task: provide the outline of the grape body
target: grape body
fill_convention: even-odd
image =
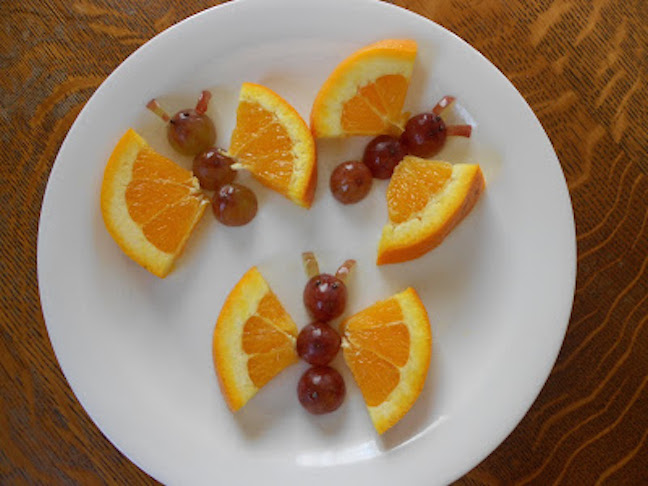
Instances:
[[[326,365],[334,359],[339,350],[341,343],[341,339],[338,333],[332,327],[325,323],[319,322],[313,322],[302,329],[297,338],[296,346],[298,355],[308,363],[314,365]]]
[[[216,138],[216,131],[213,123],[210,117],[193,109],[186,109],[178,112],[170,119],[167,128],[167,138],[172,147],[181,154],[194,156],[214,145]]]
[[[407,153],[399,138],[388,135],[380,135],[369,142],[365,149],[363,156],[363,163],[368,167],[375,178],[382,179],[389,179],[393,173],[394,169]]]
[[[327,366],[315,366],[310,368],[304,373],[299,381],[297,389],[298,393],[298,398],[303,407],[309,412],[313,414],[320,414],[329,413],[339,408],[344,399],[346,390],[343,378],[338,371],[331,367]]]
[[[330,183],[330,188],[333,195],[338,201],[344,204],[352,204],[360,201],[366,196],[371,188],[372,182],[372,174],[368,167],[363,163],[359,161],[348,161],[337,166],[331,174]]]
[[[444,146],[447,136],[447,127],[441,117],[432,113],[422,113],[409,119],[401,136],[401,142],[405,150],[412,155],[423,158],[428,158],[437,154]]]
[[[347,292],[346,285],[338,278],[329,274],[320,274],[311,278],[306,284],[303,295],[303,300],[306,307],[312,317],[319,321],[326,322],[336,318],[342,314],[346,305],[347,297]]]
[[[234,162],[234,160],[224,154],[223,151],[215,147],[211,147],[195,156],[193,163],[192,171],[199,181],[202,188],[209,190],[215,190],[223,185],[233,182],[237,174],[231,167]]]
[[[257,211],[257,200],[255,194],[248,188],[242,185],[235,183],[231,183],[223,186],[218,189],[214,195],[212,201],[212,207],[215,217],[222,223],[228,226],[238,226],[245,225],[253,219]]]

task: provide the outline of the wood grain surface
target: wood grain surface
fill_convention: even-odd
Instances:
[[[456,483],[461,485],[546,484],[648,484],[648,112],[648,3],[644,0],[399,0],[391,1],[440,23],[476,47],[512,81],[537,114],[557,150],[572,198],[577,228],[578,260],[577,288],[571,322],[555,368],[535,404],[514,432],[481,464]],[[139,46],[174,23],[215,3],[201,0],[143,2],[136,0],[0,0],[0,202],[4,210],[0,216],[0,484],[150,484],[155,482],[122,456],[101,434],[77,402],[57,364],[41,314],[36,273],[36,249],[39,212],[48,176],[58,149],[81,108],[105,77]]]

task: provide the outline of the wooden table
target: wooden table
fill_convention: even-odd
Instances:
[[[578,275],[574,308],[564,344],[552,374],[533,407],[507,441],[457,484],[648,484],[648,177],[648,3],[643,0],[399,0],[391,2],[422,14],[454,32],[485,54],[515,85],[535,111],[551,138],[565,173],[574,206],[578,245]],[[51,347],[41,313],[36,274],[36,249],[39,212],[48,176],[59,147],[84,103],[109,73],[140,45],[172,24],[215,3],[204,0],[142,2],[135,0],[12,0],[0,2],[0,124],[1,156],[0,199],[4,210],[0,220],[0,484],[101,483],[141,484],[154,482],[109,444],[79,405],[60,370]]]

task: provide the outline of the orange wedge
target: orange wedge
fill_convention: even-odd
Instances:
[[[322,86],[314,102],[311,113],[311,130],[316,137],[340,137],[356,135],[401,134],[408,115],[402,112],[417,52],[417,44],[414,40],[400,39],[388,39],[380,41],[358,50],[339,64]]]
[[[377,264],[398,263],[418,258],[440,244],[472,209],[485,187],[485,183],[480,166],[472,164],[452,164],[445,162],[427,160],[407,155],[396,168],[387,188],[387,198],[389,222],[384,226],[378,248]]]
[[[256,267],[252,267],[240,280],[227,297],[217,321],[213,336],[213,360],[223,394],[230,409],[234,412],[242,407],[266,384],[281,371],[298,360],[295,348],[297,327]]]
[[[155,151],[134,130],[129,129],[117,144],[106,165],[101,191],[101,210],[106,227],[116,242],[129,257],[157,276],[164,277],[170,272],[175,261],[182,251],[186,242],[203,213],[208,201],[200,192],[198,180],[191,173]]]
[[[430,363],[432,339],[430,325],[427,313],[415,289],[409,288],[385,300],[378,302],[345,320],[342,325],[344,335],[342,347],[345,361],[350,368],[354,378],[360,388],[375,428],[381,434],[397,423],[410,409],[419,396],[423,388]]]
[[[263,86],[245,82],[241,88],[237,113],[236,126],[232,134],[228,154],[238,162],[232,167],[247,169],[262,183],[301,206],[309,208],[313,200],[317,177],[315,143],[307,125],[295,109],[276,93]]]

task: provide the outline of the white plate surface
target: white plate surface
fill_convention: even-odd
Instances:
[[[575,236],[570,200],[556,155],[538,120],[510,82],[473,48],[435,23],[402,9],[372,0],[238,0],[195,15],[154,38],[128,58],[98,89],[72,126],[54,165],[42,208],[38,247],[38,275],[45,322],[60,365],[81,404],[106,436],[137,465],[164,483],[177,484],[295,484],[307,474],[308,485],[355,484],[444,484],[462,475],[484,459],[516,426],[537,396],[557,356],[570,314],[575,278]],[[307,212],[245,177],[259,197],[260,210],[253,223],[241,228],[223,228],[207,212],[174,271],[166,280],[157,279],[126,258],[105,230],[99,209],[99,191],[104,167],[112,148],[128,127],[135,127],[155,148],[190,168],[190,160],[176,157],[165,143],[162,124],[143,105],[156,96],[170,112],[193,105],[200,90],[208,87],[214,95],[209,111],[219,131],[219,142],[225,146],[233,127],[238,89],[244,80],[264,84],[281,94],[307,119],[316,91],[333,67],[356,48],[389,36],[412,38],[419,42],[419,53],[406,107],[411,113],[429,109],[443,94],[453,94],[460,100],[451,117],[475,125],[472,139],[453,139],[437,158],[482,164],[488,190],[470,215],[439,248],[414,262],[377,268],[374,263],[377,241],[386,218],[385,182],[376,183],[367,199],[349,208],[336,203],[328,189],[328,176],[337,162],[360,157],[366,138],[320,143],[320,176],[314,206]],[[217,384],[211,358],[211,337],[214,323],[227,293],[248,267],[257,265],[300,326],[308,321],[300,299],[304,281],[299,254],[314,249],[324,270],[333,271],[346,258],[358,259],[357,272],[350,282],[349,314],[410,285],[418,290],[430,314],[434,339],[432,364],[425,389],[408,416],[381,438],[373,430],[360,394],[339,356],[335,362],[347,382],[348,397],[338,412],[316,418],[300,408],[294,389],[305,364],[284,371],[235,416],[227,410]]]

